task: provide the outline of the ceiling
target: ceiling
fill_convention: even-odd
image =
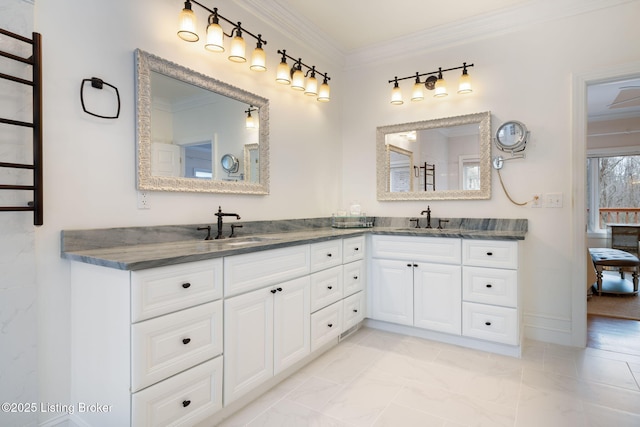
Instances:
[[[449,24],[471,19],[524,3],[528,0],[458,0],[452,3],[440,0],[396,0],[392,2],[365,0],[324,0],[320,1],[298,0],[276,0],[280,5],[311,23],[316,31],[320,31],[345,53],[364,48],[406,35]]]

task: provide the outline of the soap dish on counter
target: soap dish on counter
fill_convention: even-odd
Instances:
[[[374,217],[362,216],[332,216],[332,227],[335,228],[345,229],[350,228],[372,228],[374,225]]]

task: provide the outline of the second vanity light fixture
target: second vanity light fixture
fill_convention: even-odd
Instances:
[[[179,17],[179,28],[177,33],[180,38],[189,42],[195,42],[199,40],[199,36],[197,32],[196,16],[192,9],[192,3],[198,5],[209,13],[206,35],[205,49],[214,52],[225,52],[224,36],[232,38],[230,48],[228,60],[235,62],[240,63],[246,62],[246,44],[242,36],[244,32],[257,40],[257,45],[252,54],[250,69],[256,71],[266,71],[266,56],[262,46],[267,44],[267,41],[262,38],[260,34],[256,35],[241,27],[241,22],[235,23],[219,14],[217,8],[210,9],[195,0],[186,0]],[[220,24],[220,19],[233,26],[232,30],[229,34],[225,34]]]
[[[253,105],[250,105],[247,111],[246,109],[245,112],[246,114],[247,112],[247,116],[245,120],[245,127],[248,129],[252,129],[256,128],[256,124],[254,119],[251,114],[253,112],[258,111],[258,108],[253,107]]]
[[[415,75],[399,78],[396,76],[393,80],[389,80],[388,83],[394,83],[391,96],[391,104],[398,105],[403,104],[402,92],[398,84],[399,81],[411,79],[415,79],[412,91],[411,101],[422,101],[424,98],[424,92],[423,88],[430,90],[435,90],[434,97],[444,97],[448,95],[446,83],[442,74],[445,72],[462,69],[462,74],[459,80],[458,94],[464,94],[472,92],[471,85],[471,81],[467,69],[475,65],[464,62],[462,66],[446,69],[439,68],[438,71],[434,71],[425,73],[420,73],[416,72]],[[419,77],[430,76],[422,82]]]
[[[276,82],[285,85],[291,85],[291,88],[298,91],[303,91],[306,96],[316,96],[318,102],[328,102],[330,99],[330,87],[328,83],[330,77],[325,73],[316,70],[315,65],[311,67],[303,63],[301,59],[296,59],[286,54],[286,50],[278,50],[277,52],[283,56],[277,69]],[[322,76],[323,80],[322,84],[318,87],[318,81],[315,74]],[[291,68],[290,68],[287,62],[287,58],[295,62]],[[308,70],[305,72],[301,71],[303,66]]]

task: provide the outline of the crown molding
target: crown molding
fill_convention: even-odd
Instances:
[[[279,0],[236,0],[235,3],[278,31],[287,38],[294,40],[308,51],[313,52],[313,59],[322,59],[340,67],[344,67],[346,53],[338,47],[334,40],[305,17],[295,14],[287,7],[286,2]],[[288,53],[292,56],[310,57],[308,53],[294,51]]]

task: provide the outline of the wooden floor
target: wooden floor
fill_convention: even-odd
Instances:
[[[587,315],[587,347],[595,348],[603,350],[640,356],[640,321],[621,319],[592,315]]]

